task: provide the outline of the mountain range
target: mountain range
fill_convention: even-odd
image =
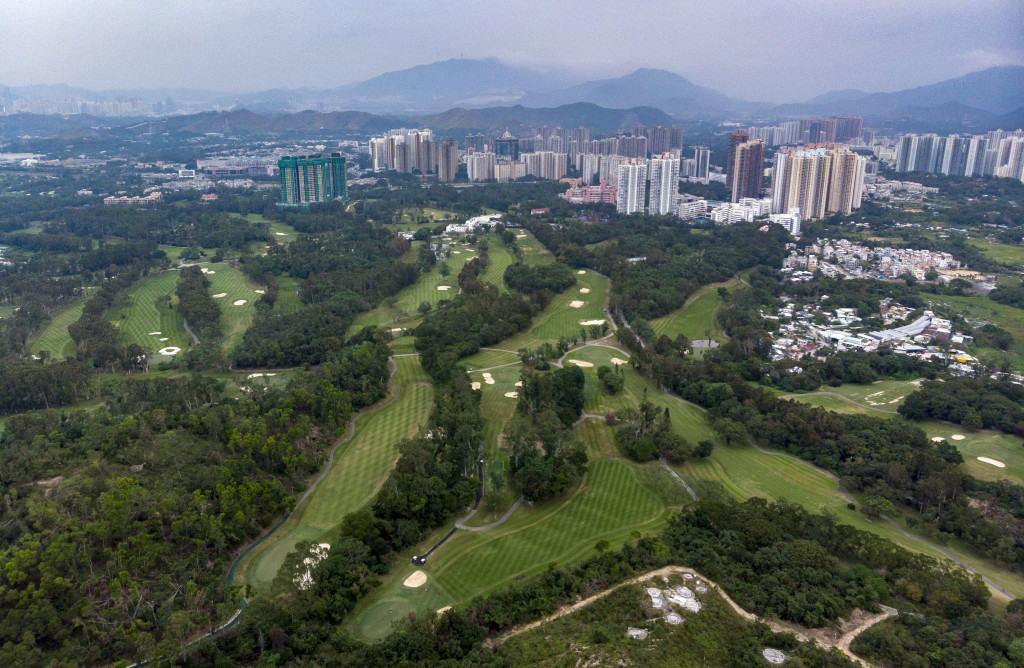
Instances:
[[[364,112],[378,117],[433,118],[433,127],[491,127],[503,121],[530,124],[534,118],[597,117],[604,127],[620,122],[625,111],[638,109],[637,117],[677,120],[743,118],[777,118],[837,114],[859,114],[870,121],[908,119],[980,127],[1022,117],[1024,110],[1024,66],[995,67],[925,86],[900,91],[871,93],[852,89],[830,91],[806,101],[775,106],[735,99],[712,88],[698,86],[677,73],[656,69],[640,69],[619,77],[573,83],[566,75],[512,66],[493,59],[453,59],[387,73],[358,83],[327,89],[276,89],[243,95],[182,89],[106,91],[102,93],[64,86],[0,87],[0,104],[11,105],[16,99],[40,100],[97,99],[134,96],[156,103],[172,97],[179,108],[202,109],[244,109],[261,114],[278,115],[285,113],[295,122],[302,118],[290,112],[304,110]],[[571,106],[583,103],[591,105],[573,110]]]

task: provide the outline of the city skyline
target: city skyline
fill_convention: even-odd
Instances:
[[[801,0],[777,6],[746,0],[722,8],[708,4],[694,8],[660,0],[648,0],[628,8],[601,1],[578,15],[537,2],[508,4],[454,2],[422,12],[397,2],[313,12],[293,3],[253,4],[226,0],[211,14],[179,0],[152,6],[112,0],[88,0],[70,4],[47,1],[0,8],[0,83],[14,86],[61,83],[93,89],[186,88],[238,92],[346,85],[388,72],[450,58],[497,58],[505,62],[583,80],[621,75],[639,67],[663,68],[738,98],[769,102],[799,101],[832,90],[855,88],[870,91],[888,91],[927,84],[997,65],[1024,63],[1024,8],[1013,0],[988,0],[973,4],[969,13],[955,1],[887,3],[875,0],[858,4],[832,3],[828,6]],[[321,53],[298,70],[264,56],[292,40]],[[408,19],[388,25],[397,48],[381,48],[376,37],[379,19],[392,9]],[[720,45],[722,25],[754,28],[764,39],[733,40],[726,51]],[[625,19],[644,26],[645,47],[640,53],[629,31],[620,30]],[[496,24],[529,38],[507,41],[492,39]],[[451,33],[444,28],[455,16],[466,29]],[[445,34],[445,40],[421,40],[421,34]],[[844,39],[835,39],[836,27],[842,25]],[[552,43],[564,44],[562,52],[549,49]]]

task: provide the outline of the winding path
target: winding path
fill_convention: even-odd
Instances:
[[[961,566],[970,573],[981,576],[986,585],[1006,596],[1011,600],[1015,600],[1015,596],[963,561],[945,549],[913,534],[904,529],[901,525],[886,515],[880,513],[879,517],[888,523],[901,534],[905,537],[932,549],[940,553]],[[785,458],[806,466],[828,477],[836,483],[838,491],[848,502],[853,504],[858,508],[864,507],[859,501],[846,491],[838,477],[831,472],[798,457],[785,453],[764,449],[755,442],[753,438],[748,438],[748,443],[755,449],[761,453],[769,456]],[[664,394],[674,399],[706,413],[705,408],[674,395],[663,389]]]
[[[250,553],[255,548],[266,540],[283,526],[295,511],[315,489],[332,467],[335,454],[338,448],[352,439],[355,434],[356,420],[364,415],[381,410],[398,399],[402,388],[393,382],[393,377],[398,368],[393,357],[402,357],[410,355],[394,355],[388,358],[389,369],[388,386],[394,390],[393,395],[382,402],[376,403],[357,412],[349,421],[348,433],[331,448],[325,465],[320,472],[311,482],[307,489],[297,499],[292,510],[284,515],[280,521],[257,539],[248,545],[232,563],[226,578],[229,587],[234,585],[234,576],[238,566]],[[216,637],[237,624],[242,613],[248,602],[243,596],[240,608],[222,625],[192,640],[183,647],[182,652],[192,649],[204,640]],[[127,668],[142,668],[163,657],[148,660],[132,664]]]
[[[492,523],[477,527],[465,526],[464,523],[474,516],[479,508],[475,508],[472,512],[455,523],[455,528],[472,532],[477,532],[482,531],[496,527],[508,520],[524,501],[525,497],[520,497],[500,519]]]
[[[887,606],[881,606],[882,612],[871,615],[856,622],[834,641],[829,638],[831,629],[809,629],[790,623],[782,623],[773,619],[764,618],[747,611],[740,606],[718,585],[691,568],[679,566],[667,566],[641,575],[613,586],[578,602],[564,606],[545,618],[515,627],[498,636],[485,641],[484,647],[496,647],[513,637],[536,628],[579,610],[596,602],[623,587],[651,580],[657,577],[688,574],[700,579],[717,591],[724,602],[746,621],[754,623],[759,622],[765,623],[774,633],[791,633],[801,642],[817,641],[826,649],[837,648],[853,661],[863,664],[871,665],[850,651],[850,645],[856,637],[872,626],[900,613],[895,609]],[[858,610],[854,610],[852,616],[858,616]]]

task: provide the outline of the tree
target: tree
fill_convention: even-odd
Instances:
[[[417,310],[421,315],[425,315],[432,310],[432,305],[426,301],[422,301],[418,307]]]
[[[706,458],[712,454],[714,447],[713,441],[709,440],[700,440],[697,446],[694,450],[694,455],[701,458]]]

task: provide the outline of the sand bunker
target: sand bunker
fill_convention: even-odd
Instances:
[[[181,347],[166,347],[159,350],[157,354],[164,355],[174,355],[180,352]]]
[[[392,328],[389,330],[393,333],[395,333],[403,331],[403,328]]]
[[[454,250],[453,249],[452,254],[461,254],[461,251]]]
[[[940,436],[935,436],[937,437],[933,437],[930,439],[934,442],[941,442],[945,440],[944,438]]]
[[[616,357],[611,359],[612,364],[617,365],[623,365],[628,363],[627,360],[624,360]]]
[[[523,385],[523,381],[519,381],[515,383],[516,388],[517,387],[522,387]]]
[[[592,363],[580,360],[566,360],[570,363],[580,367],[587,368],[595,366]]]
[[[438,287],[437,285],[437,290],[442,291],[446,291],[451,289],[451,286],[443,285],[439,285]]]
[[[507,398],[518,398],[518,392],[515,391],[505,392],[504,395]]]
[[[159,336],[163,333],[159,331],[155,331],[148,334],[151,336]]]
[[[170,339],[167,337],[162,337],[164,338],[160,338],[159,341],[162,342],[168,341]]]
[[[588,288],[582,288],[578,291],[582,294],[588,294],[590,291],[590,289]]]
[[[984,463],[992,465],[1001,468],[1005,468],[1005,464],[1000,461],[985,457],[977,457],[978,460]]]
[[[517,233],[516,238],[524,238],[528,236],[527,234],[518,234]]]
[[[241,306],[245,304],[246,304],[246,300],[242,299],[241,300],[237,300],[232,304],[235,306]]]
[[[480,390],[481,388],[481,383],[479,382],[475,382],[475,381],[471,383],[471,389],[474,390]]]
[[[217,299],[222,298],[227,296],[227,293],[220,293],[212,295],[212,298]]]
[[[210,270],[206,267],[202,267],[201,270],[202,273],[210,273]]]
[[[441,608],[437,610],[437,615],[442,615],[449,610],[451,610],[453,606],[449,605]]]
[[[287,236],[287,234],[282,232],[276,232],[275,235],[278,236]]]
[[[265,294],[265,291],[260,289],[257,289],[253,291],[257,294],[261,294],[261,295]]]
[[[597,325],[601,325],[607,322],[603,319],[598,319],[596,320],[580,321],[580,325],[585,326]]]
[[[404,586],[412,588],[420,587],[427,582],[427,574],[420,569],[409,576],[404,582]]]
[[[482,374],[484,381],[486,384],[491,385],[495,384],[495,382],[491,374],[486,372]]]
[[[570,307],[575,308],[579,308],[585,305],[585,302],[577,300],[573,300],[569,305]]]
[[[951,436],[952,440],[958,441],[963,440],[967,437],[961,434],[954,434]]]

